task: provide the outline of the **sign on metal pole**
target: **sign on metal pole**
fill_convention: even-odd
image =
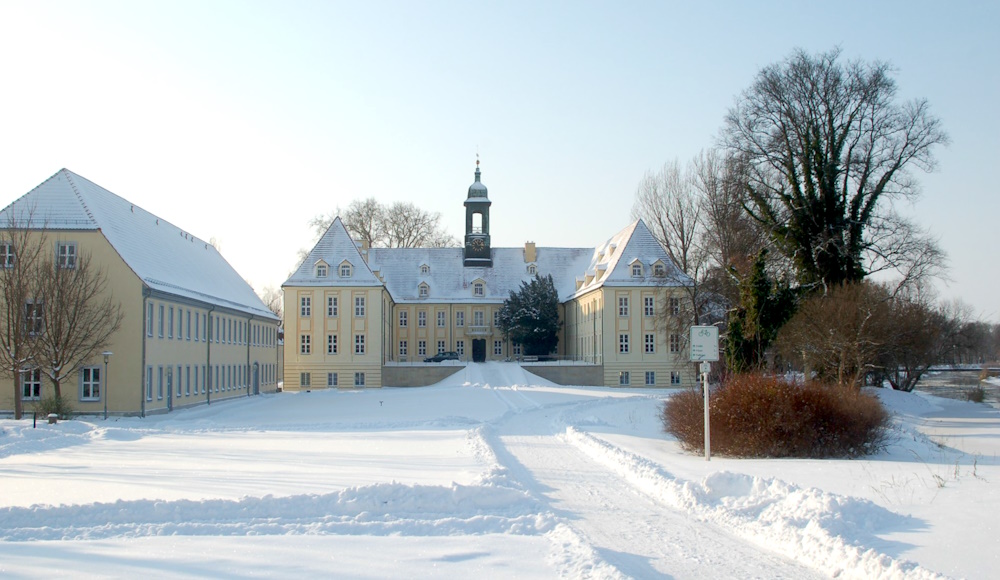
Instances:
[[[706,461],[710,461],[711,456],[710,439],[709,385],[708,379],[711,369],[711,362],[719,361],[719,351],[718,328],[714,326],[691,326],[690,331],[690,360],[694,362],[701,361],[700,370],[702,376],[704,400],[704,445]]]
[[[690,360],[694,362],[707,361],[715,362],[719,360],[719,331],[718,327],[712,326],[692,326],[690,329]]]

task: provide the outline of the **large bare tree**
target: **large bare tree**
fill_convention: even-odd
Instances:
[[[341,217],[345,227],[353,239],[367,243],[371,247],[409,248],[414,247],[453,247],[458,245],[457,240],[446,233],[440,223],[442,216],[438,213],[426,211],[409,202],[397,202],[384,206],[373,197],[362,200],[352,201],[345,210],[337,209],[333,214],[316,216],[308,224],[316,230],[317,238],[327,230],[337,215]]]
[[[801,285],[826,287],[863,279],[870,271],[877,256],[902,255],[886,247],[885,229],[878,224],[891,224],[891,200],[915,195],[917,188],[911,171],[934,169],[933,148],[947,142],[947,137],[924,99],[899,103],[891,66],[883,62],[840,61],[840,50],[814,55],[797,50],[783,62],[765,67],[728,113],[720,140],[729,152],[747,162],[747,210],[768,229],[777,247],[794,263]]]
[[[109,346],[113,335],[119,330],[124,316],[120,304],[109,290],[107,272],[94,263],[89,252],[80,252],[74,256],[46,256],[40,261],[38,298],[42,301],[42,330],[35,336],[36,363],[53,385],[56,398],[62,398],[62,384],[68,379],[75,379],[79,371]]]
[[[43,227],[37,227],[33,220],[34,209],[28,207],[17,213],[12,205],[7,211],[7,220],[0,235],[0,335],[0,361],[3,375],[13,379],[15,419],[20,419],[23,414],[22,382],[23,373],[34,366],[36,331],[40,330],[39,309],[42,305],[38,297],[38,271],[43,254],[49,247]]]

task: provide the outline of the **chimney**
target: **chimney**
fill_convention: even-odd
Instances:
[[[525,243],[524,252],[524,258],[526,263],[536,262],[537,260],[535,243],[530,241]]]

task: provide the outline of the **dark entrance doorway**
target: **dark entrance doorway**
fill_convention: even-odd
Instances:
[[[486,339],[474,339],[472,342],[472,358],[473,362],[485,362],[486,358]]]

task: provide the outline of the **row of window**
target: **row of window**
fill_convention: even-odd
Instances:
[[[326,337],[326,354],[331,355],[339,354],[339,344],[338,335],[329,333]],[[366,352],[366,334],[354,334],[354,354],[363,356]],[[308,355],[312,354],[312,336],[309,334],[300,334],[300,354],[304,355]]]
[[[631,385],[631,371],[621,371],[619,374],[619,385],[624,386]],[[656,378],[655,371],[645,371],[645,380],[644,384],[647,386],[656,386]],[[670,385],[675,386],[681,384],[681,373],[676,371],[670,371]]]
[[[326,379],[326,386],[331,387],[340,386],[339,373],[335,372],[328,372]],[[366,384],[366,372],[353,372],[354,378],[353,386],[360,387],[364,387]],[[300,387],[311,387],[312,372],[300,372]]]
[[[665,264],[658,262],[653,265],[653,277],[663,277],[666,275],[665,270]],[[642,277],[644,273],[643,265],[638,262],[633,262],[631,271],[632,277]]]
[[[247,365],[230,364],[209,366],[203,365],[160,365],[156,367],[155,382],[156,398],[161,401],[166,394],[182,397],[203,395],[210,391],[217,393],[244,389],[248,388],[251,378],[251,367]],[[261,385],[273,384],[276,380],[277,368],[275,363],[266,363],[259,366]],[[146,401],[152,401],[154,394],[154,367],[151,365],[146,367]]]
[[[473,310],[472,326],[485,326],[485,312],[481,310]],[[447,314],[444,310],[436,312],[436,327],[443,328],[447,326]],[[417,326],[422,328],[427,326],[427,310],[419,310],[417,313]],[[409,317],[409,313],[406,309],[399,312],[399,327],[404,328],[408,327]],[[459,311],[454,313],[455,317],[455,327],[465,327],[465,311]],[[493,314],[493,326],[499,326],[499,309]]]
[[[417,340],[417,357],[427,356],[427,340]],[[408,356],[408,340],[401,340],[399,343],[398,353],[400,357],[404,357]],[[499,340],[493,340],[493,355],[498,356],[503,355],[503,341]],[[455,344],[455,351],[460,357],[465,355],[465,340],[457,340]],[[437,354],[445,352],[446,346],[446,342],[442,340],[437,340]],[[520,354],[520,345],[515,345],[516,350],[515,354]]]
[[[643,312],[644,316],[655,316],[655,299],[651,296],[645,296],[643,299]],[[624,317],[629,315],[629,296],[619,296],[618,301],[618,315]],[[680,311],[680,299],[675,297],[670,297],[668,303],[669,313],[674,316],[678,315]]]
[[[342,278],[348,278],[352,276],[353,272],[353,266],[350,262],[344,261],[339,268],[339,276]],[[328,276],[328,264],[320,262],[315,265],[315,272],[317,277],[324,278]]]
[[[102,385],[102,374],[103,370],[100,366],[80,368],[78,377],[79,401],[101,401]],[[41,399],[42,381],[42,375],[41,370],[36,368],[22,371],[21,375],[22,383],[22,400],[37,400]]]
[[[57,242],[55,248],[56,266],[65,269],[72,269],[76,267],[77,261],[77,244],[74,242]],[[15,249],[12,241],[0,241],[0,265],[4,268],[13,268],[15,261]]]
[[[339,316],[339,298],[336,296],[327,296],[326,307],[326,317],[335,317]],[[300,317],[310,317],[312,314],[312,296],[300,296]],[[356,296],[354,299],[354,316],[359,317],[365,316],[366,310],[366,300],[364,296]]]
[[[262,347],[275,347],[277,329],[272,326],[219,315],[212,315],[210,322],[207,314],[171,305],[149,303],[147,304],[146,321],[146,333],[148,337],[154,337],[154,313],[158,312],[155,329],[159,338],[226,344],[247,345]],[[214,330],[210,335],[209,322]]]
[[[619,333],[619,353],[624,354],[630,353],[630,334],[626,333]],[[648,354],[655,354],[655,334],[648,333],[644,335],[644,352]],[[674,353],[679,353],[681,349],[680,335],[673,333],[669,335],[669,352]]]

